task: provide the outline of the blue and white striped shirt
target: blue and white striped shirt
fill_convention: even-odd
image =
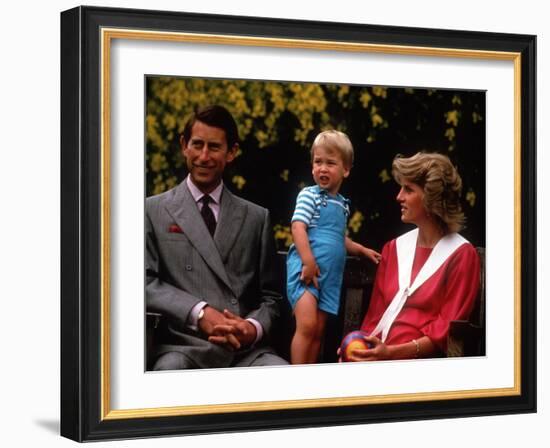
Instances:
[[[348,201],[343,196],[338,193],[336,197],[332,197],[324,190],[317,185],[316,185],[303,188],[298,195],[296,202],[296,206],[292,217],[291,222],[298,221],[304,222],[308,228],[316,227],[320,216],[320,205],[326,202],[330,202],[338,205],[342,207],[347,217],[348,217],[350,213]]]

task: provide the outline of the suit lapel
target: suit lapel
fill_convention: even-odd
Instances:
[[[245,205],[235,199],[230,191],[224,187],[221,198],[219,219],[214,236],[214,240],[219,250],[219,253],[224,263],[226,262],[230,251],[233,246],[238,235],[243,230],[242,226],[247,213],[247,209]]]
[[[197,206],[192,196],[187,187],[185,180],[176,187],[174,195],[166,204],[167,210],[174,219],[200,255],[218,277],[232,290],[232,287],[227,276],[219,251],[208,231]]]

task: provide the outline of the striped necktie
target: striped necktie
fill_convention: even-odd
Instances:
[[[216,227],[216,222],[214,214],[212,210],[209,205],[214,200],[208,195],[204,195],[201,199],[202,204],[201,213],[202,216],[207,228],[213,237]]]

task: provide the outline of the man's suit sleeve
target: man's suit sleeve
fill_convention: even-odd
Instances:
[[[260,323],[264,331],[264,338],[269,336],[272,332],[274,324],[280,316],[280,309],[282,298],[281,294],[277,292],[276,281],[274,266],[275,251],[273,235],[268,211],[264,209],[261,237],[261,253],[259,259],[258,271],[260,288],[258,300],[260,306],[245,317],[254,319]]]
[[[146,279],[146,305],[147,311],[156,312],[160,313],[171,321],[172,324],[178,328],[183,329],[188,328],[188,323],[189,315],[192,308],[202,300],[162,280],[160,274],[161,266],[162,262],[159,257],[158,245],[154,229],[149,215],[150,209],[146,205],[146,255],[145,259]]]

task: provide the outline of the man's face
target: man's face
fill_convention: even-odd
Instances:
[[[216,188],[221,180],[226,164],[232,162],[235,157],[238,146],[236,143],[232,148],[228,148],[225,130],[219,128],[210,126],[197,120],[193,125],[189,141],[185,141],[182,136],[180,142],[183,156],[185,157],[188,170],[193,182],[203,193],[208,194]]]

